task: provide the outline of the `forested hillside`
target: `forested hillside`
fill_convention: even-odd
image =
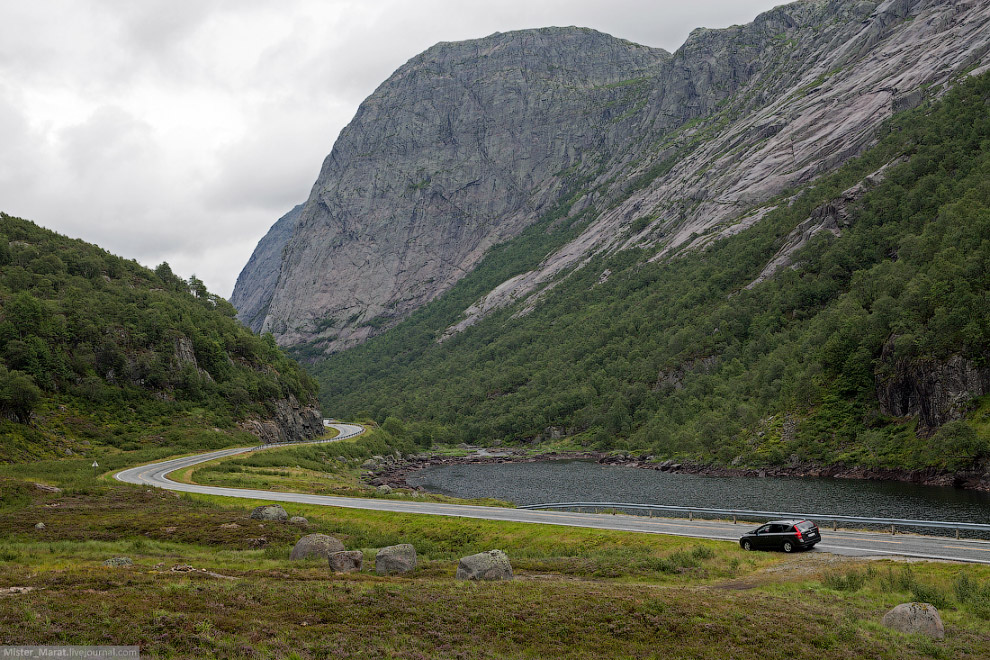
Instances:
[[[526,442],[566,434],[598,448],[638,448],[658,455],[747,465],[807,462],[914,468],[933,466],[961,470],[990,457],[990,403],[980,397],[990,389],[990,75],[963,80],[941,100],[896,116],[883,127],[878,145],[812,186],[784,192],[781,204],[762,221],[732,237],[656,262],[653,253],[629,249],[597,257],[562,279],[530,310],[518,302],[439,344],[438,340],[466,306],[499,283],[536,265],[559,241],[558,210],[516,239],[500,246],[449,292],[388,333],[315,365],[325,408],[340,417],[365,412],[382,421],[388,415],[410,420],[421,441]],[[757,281],[776,255],[786,257],[778,270]]]
[[[313,424],[316,383],[276,347],[271,337],[259,338],[235,321],[233,306],[209,292],[194,275],[187,283],[164,264],[152,271],[87,243],[61,236],[22,219],[0,214],[0,445],[0,461],[83,452],[93,444],[108,444],[123,448],[182,442],[191,446],[228,441],[240,421],[253,420],[253,428],[297,436],[321,430]]]

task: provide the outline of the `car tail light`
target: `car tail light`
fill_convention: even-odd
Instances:
[[[800,529],[795,526],[794,530],[795,530],[798,541],[802,540],[802,533]]]

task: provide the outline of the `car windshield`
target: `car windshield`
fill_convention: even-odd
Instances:
[[[811,529],[815,526],[813,522],[809,521],[803,521],[795,526],[802,531]]]

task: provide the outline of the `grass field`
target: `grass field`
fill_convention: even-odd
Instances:
[[[242,658],[824,658],[990,658],[990,568],[949,564],[852,561],[824,554],[745,553],[732,543],[619,532],[290,505],[288,512],[308,517],[310,528],[248,519],[255,502],[185,495],[111,483],[90,492],[47,494],[18,479],[0,480],[0,644],[137,644],[151,657]],[[336,576],[320,561],[289,562],[288,551],[301,534],[327,532],[365,555],[364,573]],[[898,603],[920,599],[938,604],[946,624],[946,640],[937,642],[892,632],[878,625],[883,613]],[[453,580],[458,557],[493,548],[506,550],[517,577],[512,583],[464,583]],[[383,578],[371,572],[376,548],[406,541],[416,546],[421,565],[411,576]],[[101,563],[114,555],[131,557],[134,566],[110,569]],[[183,564],[197,570],[172,571]]]

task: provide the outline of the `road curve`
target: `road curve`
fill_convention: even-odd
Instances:
[[[209,486],[176,482],[168,478],[169,473],[204,462],[275,446],[226,449],[127,469],[114,475],[121,482],[164,488],[175,491],[278,502],[395,512],[604,529],[734,541],[752,525],[716,521],[655,518],[632,516],[505,508],[385,499],[355,498]],[[953,539],[902,534],[895,536],[869,532],[823,530],[823,541],[813,550],[858,557],[904,557],[990,564],[990,541]],[[326,443],[350,438],[364,431],[363,427],[354,424],[330,423],[340,434]]]

